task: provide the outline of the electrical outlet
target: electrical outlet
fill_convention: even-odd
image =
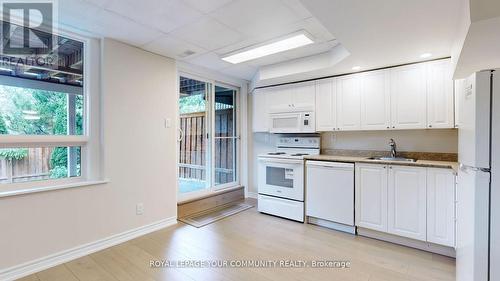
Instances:
[[[143,203],[137,203],[136,208],[136,215],[142,215],[144,212],[144,207]]]

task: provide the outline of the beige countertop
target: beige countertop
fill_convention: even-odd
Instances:
[[[452,169],[456,172],[458,172],[458,163],[456,162],[441,161],[425,160],[418,160],[415,162],[386,161],[378,160],[372,160],[367,157],[355,156],[345,156],[327,155],[321,154],[323,155],[311,155],[303,157],[305,160],[326,161],[344,162],[355,163],[361,163],[384,164],[398,165],[409,166],[430,167],[437,168],[447,168]]]

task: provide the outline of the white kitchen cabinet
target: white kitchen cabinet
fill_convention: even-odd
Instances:
[[[390,72],[386,70],[382,70],[380,71],[368,72],[364,74],[360,75],[361,111],[361,129],[366,130],[385,130],[390,129],[390,85]]]
[[[426,69],[425,64],[415,64],[413,65],[399,67],[391,69],[391,117],[392,129],[421,129],[426,128],[427,103],[426,98]]]
[[[294,107],[309,108],[313,109],[315,106],[315,94],[316,90],[314,80],[309,82],[305,82],[301,83],[293,84],[292,91],[292,104]]]
[[[426,169],[421,167],[399,166],[394,165],[389,167],[388,186],[388,202],[387,206],[388,220],[388,232],[392,234],[423,241],[426,241]]]
[[[427,241],[434,243],[451,247],[455,247],[455,173],[450,169],[427,168]]]
[[[356,226],[383,232],[387,232],[388,228],[387,221],[387,200],[388,196],[387,169],[387,165],[369,164],[356,164],[355,173],[355,218]]]
[[[317,81],[316,87],[316,131],[333,131],[337,128],[336,111],[336,79],[325,79]]]
[[[427,128],[454,128],[454,99],[452,74],[450,60],[441,60],[432,62],[426,64],[427,68]]]
[[[360,82],[359,75],[349,75],[337,79],[337,129],[345,131],[350,130],[361,130],[361,105]]]
[[[284,112],[298,108],[309,108],[306,110],[314,110],[315,104],[315,86],[314,82],[306,82],[302,83],[292,84],[269,88],[267,101],[269,110],[268,111],[272,113],[275,112]]]
[[[266,91],[258,89],[254,91],[251,97],[252,99],[252,126],[253,132],[268,132],[269,130],[268,126],[269,118],[268,118],[267,96]]]
[[[292,89],[288,84],[283,86],[274,87],[270,88],[265,88],[267,89],[266,93],[267,97],[266,101],[268,110],[269,113],[278,112],[283,112],[287,110],[292,107]]]

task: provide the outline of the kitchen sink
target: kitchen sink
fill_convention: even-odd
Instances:
[[[418,160],[409,158],[395,157],[396,158],[390,157],[371,157],[367,159],[371,160],[388,161],[406,162],[415,162]]]

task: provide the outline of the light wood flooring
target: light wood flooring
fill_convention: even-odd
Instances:
[[[401,280],[414,281],[455,280],[455,260],[442,256],[372,239],[354,236],[316,226],[303,224],[259,213],[253,208],[199,229],[182,223],[52,268],[27,277],[20,280],[55,281],[74,281],[121,280],[125,281],[184,280],[309,280],[313,281],[324,280],[348,281],[352,280],[389,281]],[[150,260],[172,260],[345,260],[350,261],[352,267],[343,269],[325,268],[150,268]]]

